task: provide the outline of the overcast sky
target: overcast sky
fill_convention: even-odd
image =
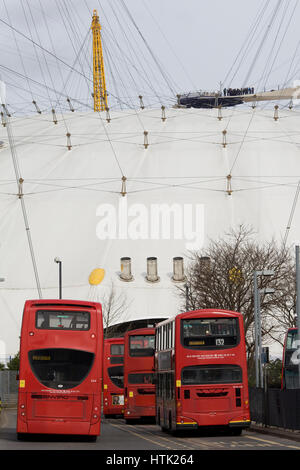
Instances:
[[[90,28],[93,9],[98,10],[102,27],[107,86],[112,95],[127,104],[127,98],[141,94],[157,101],[175,94],[197,89],[216,90],[221,82],[223,86],[252,86],[272,89],[292,79],[300,78],[299,23],[299,12],[298,0],[226,0],[188,0],[184,2],[177,0],[0,0],[0,66],[1,79],[7,82],[9,102],[14,102],[21,109],[34,98],[46,106],[47,101],[55,101],[61,95],[71,95],[85,102],[89,99],[92,82],[92,41]],[[45,52],[40,46],[53,54]]]

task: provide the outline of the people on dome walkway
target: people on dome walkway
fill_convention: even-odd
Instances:
[[[223,92],[224,96],[237,96],[250,94],[254,94],[254,87],[248,87],[246,88],[242,88],[238,89],[234,88],[224,88]]]

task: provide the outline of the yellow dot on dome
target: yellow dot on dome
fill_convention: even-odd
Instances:
[[[92,271],[89,277],[89,283],[92,285],[99,285],[103,280],[105,276],[105,270],[101,268],[97,268]]]

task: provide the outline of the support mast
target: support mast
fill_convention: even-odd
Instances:
[[[102,45],[101,36],[101,27],[97,10],[94,10],[93,13],[92,23],[91,27],[93,35],[93,77],[94,99],[94,111],[102,111],[107,109],[107,93],[105,81],[104,65]]]

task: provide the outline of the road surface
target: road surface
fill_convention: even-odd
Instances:
[[[16,409],[4,409],[1,414],[0,425],[0,451],[31,450],[96,451],[117,451],[110,455],[118,457],[117,450],[131,452],[133,456],[137,454],[133,451],[159,451],[159,455],[166,451],[176,451],[190,455],[198,451],[237,451],[266,450],[270,451],[287,450],[300,451],[300,443],[279,437],[258,433],[248,430],[243,432],[241,436],[232,436],[219,432],[187,432],[183,435],[174,436],[164,432],[155,424],[142,423],[129,425],[122,419],[103,419],[101,433],[96,442],[88,442],[81,438],[68,437],[64,436],[51,438],[43,436],[38,436],[25,441],[18,441],[16,433]]]

